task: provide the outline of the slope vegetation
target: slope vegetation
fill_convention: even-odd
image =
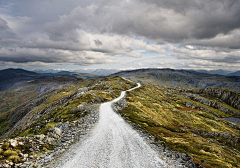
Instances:
[[[240,167],[240,126],[223,119],[230,117],[240,118],[240,97],[239,93],[228,89],[212,88],[191,88],[169,87],[158,85],[142,85],[142,87],[137,89],[132,92],[128,92],[126,98],[128,105],[118,112],[123,118],[134,125],[134,128],[148,133],[153,137],[156,144],[161,144],[165,149],[169,149],[168,157],[176,157],[176,150],[180,153],[188,153],[193,159],[196,165],[208,167]],[[27,85],[23,85],[10,91],[1,92],[3,103],[1,106],[6,108],[7,112],[3,112],[0,116],[0,131],[3,139],[0,142],[2,146],[0,150],[0,164],[6,162],[14,164],[18,164],[26,161],[25,155],[20,153],[28,154],[28,160],[40,158],[41,152],[48,158],[49,151],[63,151],[70,144],[81,135],[84,135],[90,127],[86,122],[95,123],[97,120],[97,110],[101,103],[113,100],[120,95],[121,91],[132,88],[137,85],[127,81],[119,77],[108,77],[104,78],[99,78],[83,80],[76,80],[64,83],[58,83],[47,85],[39,80],[34,80]],[[15,102],[16,97],[26,96],[21,102]],[[179,79],[180,83],[185,86],[189,86],[188,82],[184,83]],[[135,79],[140,78],[135,76],[128,75]],[[8,102],[12,103],[7,106],[3,104]],[[25,102],[28,96],[32,98]],[[166,79],[172,79],[171,75]],[[169,72],[164,75],[169,76]],[[47,162],[46,158],[42,159]],[[56,156],[60,154],[56,152]],[[15,142],[20,145],[15,145]],[[33,153],[40,152],[40,154]]]
[[[100,78],[77,81],[58,85],[51,85],[51,88],[45,88],[46,90],[41,92],[38,96],[34,97],[17,107],[9,110],[3,117],[0,124],[1,128],[2,140],[0,140],[1,147],[0,150],[0,166],[14,166],[21,165],[27,167],[32,166],[33,168],[36,161],[42,160],[41,164],[48,164],[49,154],[58,156],[62,152],[72,143],[78,140],[80,136],[85,135],[98,119],[98,111],[99,105],[103,102],[109,101],[119,96],[122,90],[127,90],[137,85],[126,81],[119,77],[109,78]]]
[[[83,104],[83,106],[87,105],[98,104],[112,99],[119,95],[121,90],[124,90],[134,85],[130,82],[126,83],[120,76],[115,78],[93,79],[80,81],[76,84],[77,83],[73,83],[57,86],[59,87],[54,87],[45,93],[35,97],[14,109],[12,109],[6,113],[2,116],[0,125],[2,134],[7,130],[9,131],[2,137],[14,137],[21,134],[25,135],[30,134],[40,134],[47,130],[48,125],[53,125],[60,122],[72,121],[80,117],[82,117],[81,113],[87,113],[89,112],[77,108],[78,105]]]
[[[146,131],[155,137],[155,141],[167,147],[171,148],[172,151],[177,151],[190,154],[193,158],[196,165],[202,165],[206,167],[240,167],[240,126],[236,124],[223,120],[222,117],[232,117],[230,116],[240,117],[240,110],[231,106],[212,94],[205,94],[202,90],[192,89],[185,90],[180,88],[144,85],[133,92],[128,93],[126,99],[129,105],[119,112],[124,118],[134,124],[138,129]]]

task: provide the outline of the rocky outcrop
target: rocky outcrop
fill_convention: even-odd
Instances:
[[[218,109],[225,113],[230,113],[240,115],[239,113],[233,110],[221,105],[220,103],[215,100],[210,100],[201,96],[197,95],[198,94],[187,93],[186,96],[190,99],[201,103],[210,107],[212,107],[216,109]],[[206,111],[206,110],[210,112],[210,110],[208,110],[203,107],[202,106],[202,110]],[[188,107],[188,105],[186,102],[186,106]],[[211,113],[213,113],[212,111]]]
[[[216,113],[208,109],[201,106],[202,105],[191,104],[193,103],[183,101],[182,103],[187,107],[190,108],[195,109],[199,109],[210,113],[214,114],[214,115],[219,117],[220,116]]]
[[[40,105],[46,101],[47,97],[40,97],[38,98],[37,98],[33,100],[28,101],[22,105],[21,105],[11,112],[6,119],[7,121],[11,121],[11,124],[9,125],[10,129],[12,127],[26,115],[29,111],[33,110],[36,106]],[[5,138],[9,136],[9,135],[7,132],[5,135],[1,136],[1,138]]]
[[[220,143],[225,146],[227,145],[233,147],[233,148],[237,148],[239,146],[239,142],[240,138],[238,137],[234,134],[228,134],[219,132],[215,132],[203,130],[194,130],[193,133],[200,136],[204,138],[210,138],[209,141],[212,142],[216,142],[216,140],[219,144]]]
[[[0,144],[9,143],[12,151],[20,150],[21,151],[18,155],[21,160],[22,161],[18,163],[7,160],[4,160],[4,162],[0,163],[0,167],[9,167],[13,166],[18,167],[35,167],[34,164],[40,167],[45,166],[52,160],[68,149],[70,145],[79,140],[88,133],[98,120],[99,116],[98,107],[96,107],[94,111],[90,114],[78,120],[71,122],[67,122],[63,123],[59,122],[56,126],[51,128],[45,136],[44,134],[38,135],[32,135],[24,137],[20,137],[13,139],[5,140]]]
[[[240,113],[232,108],[228,108],[227,106],[230,105],[236,109],[240,109],[240,94],[236,92],[228,90],[229,89],[208,88],[200,89],[184,89],[176,87],[177,88],[168,88],[167,92],[171,93],[174,92],[178,92],[182,94],[183,96],[207,106],[212,107],[221,111],[224,113],[229,114],[239,115],[240,117]],[[210,110],[199,104],[193,104],[189,102],[183,101],[183,104],[190,108],[199,109],[204,111],[209,112],[219,117],[218,114],[217,114]],[[225,103],[229,105],[223,106],[223,105]]]
[[[208,88],[204,88],[206,89],[201,89],[197,92],[199,93],[203,93],[209,95],[214,96],[220,99],[226,103],[240,110],[240,94],[236,92],[225,89]]]

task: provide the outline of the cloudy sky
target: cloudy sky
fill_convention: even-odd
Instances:
[[[159,68],[190,69],[215,69],[240,70],[240,0],[182,0],[180,1],[172,0],[58,0],[0,0],[0,69],[11,68],[24,68],[29,70],[40,69],[63,69],[67,70],[95,68],[110,69]]]

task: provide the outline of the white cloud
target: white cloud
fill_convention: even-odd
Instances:
[[[194,49],[194,47],[190,45],[186,45],[187,48],[190,49]]]

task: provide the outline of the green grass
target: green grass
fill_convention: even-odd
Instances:
[[[128,103],[128,106],[119,112],[122,116],[134,123],[140,125],[142,129],[146,130],[157,138],[156,140],[164,141],[167,146],[174,150],[181,152],[187,152],[194,158],[196,162],[200,161],[199,163],[208,167],[240,167],[240,154],[233,154],[230,150],[236,149],[240,151],[240,141],[234,137],[227,138],[219,137],[215,138],[211,136],[212,131],[230,135],[234,134],[238,137],[240,137],[240,132],[235,128],[230,127],[227,122],[210,113],[197,109],[188,108],[182,104],[183,101],[189,102],[213,111],[221,116],[227,116],[219,110],[207,106],[189,99],[181,93],[173,92],[169,92],[163,87],[153,87],[148,85],[144,85],[139,89],[128,93],[126,98]],[[202,161],[206,160],[208,164],[206,166]],[[205,137],[199,133],[204,132]],[[226,115],[231,116],[231,113]],[[193,136],[194,133],[197,136]]]
[[[22,136],[38,134],[46,134],[50,127],[49,123],[46,123],[46,119],[53,123],[71,121],[77,120],[91,113],[93,109],[98,108],[98,105],[104,102],[113,100],[120,95],[121,91],[129,89],[137,85],[133,82],[129,82],[119,77],[105,77],[107,78],[102,78],[83,80],[79,83],[72,85],[50,92],[43,96],[47,97],[46,101],[33,109],[25,118],[22,125],[17,129],[15,129],[10,132],[10,136],[12,137],[21,135]],[[84,102],[89,107],[86,111],[72,112],[76,107]],[[78,89],[84,87],[88,87],[88,91],[83,93],[76,93]],[[35,117],[41,113],[41,118],[35,120]],[[12,123],[8,119],[3,122],[5,122]],[[2,132],[5,132],[8,127],[4,130],[3,128]],[[47,115],[44,111],[48,111]],[[25,127],[28,123],[29,127]],[[77,94],[80,95],[76,98]]]
[[[5,113],[9,110],[25,102],[31,98],[32,97],[36,96],[38,93],[38,87],[35,85],[28,85],[26,86],[21,86],[17,89],[2,91],[0,91],[0,113]]]

